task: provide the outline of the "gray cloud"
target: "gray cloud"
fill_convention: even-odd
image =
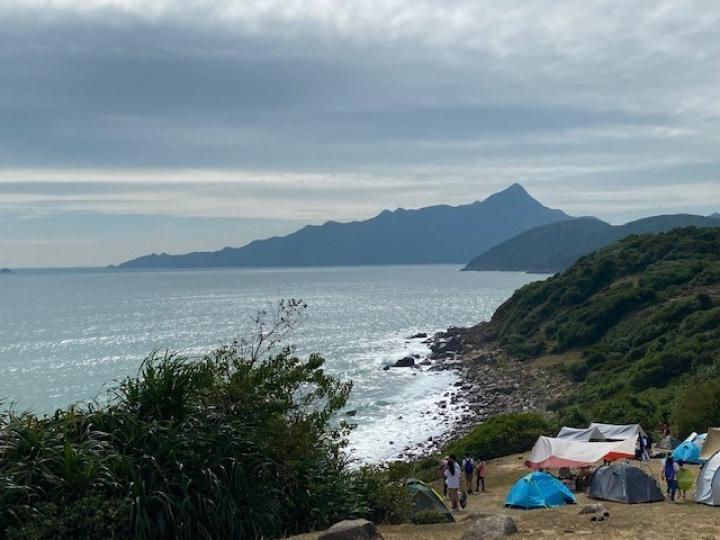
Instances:
[[[0,4],[0,213],[33,216],[72,212],[268,218],[306,222],[367,217],[387,207],[466,202],[483,197],[513,181],[521,181],[546,203],[576,213],[592,213],[617,221],[666,209],[703,212],[720,207],[717,149],[720,139],[720,39],[716,38],[720,7],[712,1],[507,1],[500,5],[492,1],[286,2],[91,0],[10,0]]]

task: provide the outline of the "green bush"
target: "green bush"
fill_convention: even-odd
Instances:
[[[412,506],[410,493],[405,487],[401,478],[393,480],[390,472],[386,468],[367,466],[360,470],[357,488],[367,506],[365,517],[375,523],[397,524],[406,522],[410,519]]]
[[[705,432],[707,428],[720,425],[720,377],[707,380],[696,380],[686,386],[677,396],[671,418],[674,432],[681,437],[685,437],[694,431]]]
[[[196,361],[172,354],[154,354],[144,361],[138,376],[125,379],[113,391],[109,403],[57,411],[53,416],[6,413],[0,421],[0,537],[27,538],[111,538],[156,539],[269,538],[323,528],[338,520],[366,515],[368,506],[358,485],[358,474],[349,468],[343,449],[349,427],[332,417],[344,407],[351,387],[324,374],[323,359],[315,354],[304,360],[271,341],[293,317],[294,304],[281,305],[274,327],[261,322],[257,340],[230,344]],[[377,505],[396,503],[379,499]]]
[[[553,427],[540,415],[533,413],[511,413],[490,418],[475,428],[467,435],[450,443],[443,452],[456,455],[459,459],[467,454],[485,459],[491,459],[525,451],[531,448],[540,435],[548,435],[553,431]]]
[[[430,510],[418,512],[412,517],[412,522],[417,525],[428,524],[447,523],[448,519],[447,515],[436,511]]]

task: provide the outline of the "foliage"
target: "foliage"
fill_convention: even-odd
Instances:
[[[707,428],[720,425],[720,377],[706,380],[696,380],[689,384],[679,393],[673,410],[672,417],[673,428],[681,437],[685,437],[694,431],[704,432]]]
[[[531,448],[539,436],[550,434],[553,430],[544,417],[534,413],[511,413],[492,417],[476,427],[468,434],[454,441],[445,449],[446,453],[455,455],[459,458],[467,454],[485,459],[492,459],[514,453],[522,452]]]
[[[242,538],[273,537],[325,527],[340,519],[365,515],[368,505],[357,488],[358,474],[351,471],[343,451],[349,426],[332,418],[345,405],[351,386],[326,375],[318,354],[302,360],[290,349],[278,345],[304,303],[281,303],[276,313],[258,315],[255,339],[233,343],[195,361],[175,354],[151,354],[143,363],[138,376],[120,382],[108,404],[69,408],[44,417],[8,411],[0,423],[0,525],[3,536],[18,538]]]
[[[357,486],[359,491],[367,505],[366,518],[376,523],[383,523],[394,524],[407,522],[410,518],[412,505],[409,491],[404,486],[403,479],[393,479],[392,474],[387,468],[368,466],[360,470]]]
[[[448,520],[448,516],[437,511],[431,510],[417,512],[412,518],[412,522],[418,525],[425,524],[429,524],[446,523]]]
[[[651,427],[671,416],[676,396],[697,374],[720,369],[720,228],[688,228],[657,235],[633,236],[581,259],[564,273],[523,287],[498,309],[487,330],[509,351],[521,358],[532,358],[543,352],[561,352],[579,348],[582,352],[582,361],[567,368],[570,376],[581,384],[572,394],[553,404],[564,424],[581,425],[590,420],[613,422],[640,422]]]

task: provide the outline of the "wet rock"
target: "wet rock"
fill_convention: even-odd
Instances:
[[[404,367],[414,367],[415,363],[415,359],[410,356],[408,356],[401,359],[396,362],[395,363],[393,367],[401,368]]]
[[[423,332],[419,332],[415,334],[411,336],[410,335],[410,339],[417,339],[426,338],[428,337],[427,333]]]

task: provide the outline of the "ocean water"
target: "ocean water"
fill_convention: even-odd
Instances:
[[[248,332],[252,315],[284,298],[302,298],[308,305],[306,319],[288,338],[302,354],[318,352],[326,358],[328,371],[355,384],[348,408],[356,410],[350,450],[361,461],[387,460],[406,448],[444,431],[454,420],[451,414],[444,425],[427,413],[453,384],[458,376],[450,372],[421,372],[411,369],[382,370],[383,366],[413,352],[426,353],[424,344],[406,337],[417,332],[434,332],[452,326],[470,325],[489,318],[495,309],[519,287],[542,276],[508,272],[461,272],[455,265],[279,269],[243,269],[182,271],[28,270],[0,276],[0,399],[40,413],[102,395],[112,381],[136,373],[141,360],[151,351],[165,348],[199,355]]]

